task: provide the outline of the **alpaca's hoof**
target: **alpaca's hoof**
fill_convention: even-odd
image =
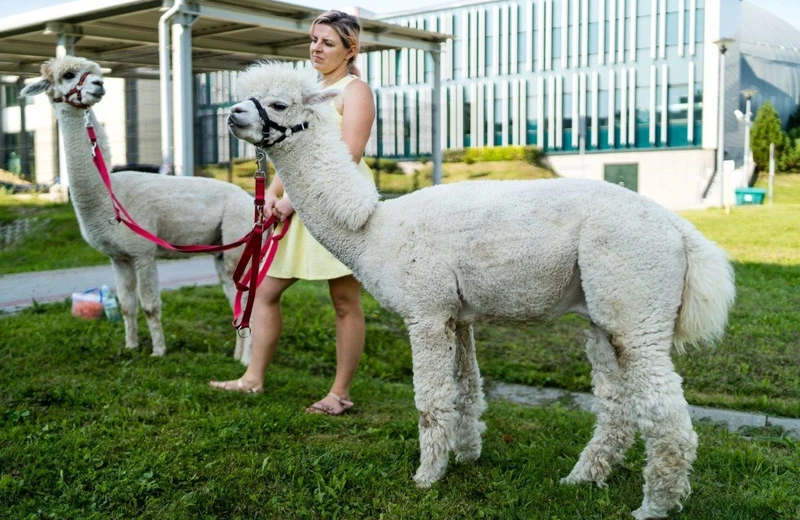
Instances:
[[[139,345],[137,344],[126,344],[125,346],[126,350],[135,350],[139,348]]]
[[[414,482],[416,483],[417,487],[425,489],[430,488],[433,483],[439,480],[439,477],[428,471],[424,471],[421,467],[417,472],[413,478]]]
[[[568,476],[560,479],[559,483],[563,485],[576,485],[586,483],[593,483],[599,488],[606,488],[607,484],[601,480],[597,480],[584,476],[580,476],[571,474]]]
[[[455,461],[458,463],[472,462],[476,460],[480,457],[481,453],[481,446],[470,448],[458,448],[455,450]]]
[[[655,520],[667,518],[667,514],[665,513],[656,512],[649,508],[643,506],[638,509],[632,512],[632,516],[638,520]]]
[[[165,356],[166,352],[165,350],[154,350],[151,355],[151,357],[161,357]]]

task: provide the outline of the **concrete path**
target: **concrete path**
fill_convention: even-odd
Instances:
[[[505,400],[519,404],[531,406],[545,406],[558,401],[565,402],[577,409],[590,411],[594,397],[590,394],[572,392],[550,388],[540,388],[497,382],[488,382],[486,390],[487,397]],[[690,412],[693,422],[707,420],[712,422],[725,424],[730,432],[738,432],[744,427],[750,427],[761,428],[767,426],[781,426],[789,436],[800,439],[800,419],[795,419],[771,417],[761,413],[752,413],[708,408],[690,405]]]
[[[0,276],[0,312],[15,312],[36,302],[41,303],[60,301],[71,297],[72,292],[80,292],[107,284],[115,291],[115,282],[112,268],[110,263],[102,266],[86,267],[60,270],[13,274]],[[197,255],[181,260],[166,260],[158,262],[159,282],[161,289],[173,289],[187,285],[212,285],[220,282],[211,255]]]

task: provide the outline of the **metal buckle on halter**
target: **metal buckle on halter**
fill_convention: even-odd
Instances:
[[[248,327],[237,328],[237,335],[241,338],[246,338],[252,335],[252,329],[248,326]]]
[[[94,127],[91,121],[90,111],[87,108],[84,113],[85,125],[86,128]]]

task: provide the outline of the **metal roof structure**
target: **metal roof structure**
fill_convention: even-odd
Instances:
[[[77,0],[0,19],[0,74],[25,75],[38,75],[39,65],[43,60],[54,56],[60,35],[74,37],[74,54],[91,60],[112,71],[110,75],[127,76],[159,70],[159,19],[174,3],[170,0]],[[193,18],[191,29],[192,68],[195,73],[222,70],[239,70],[256,60],[269,58],[299,60],[308,59],[309,29],[311,22],[322,10],[269,0],[201,0],[185,3],[182,13]],[[438,52],[446,35],[401,26],[372,19],[361,19],[362,29],[361,41],[362,52],[406,48]]]
[[[87,58],[110,70],[108,76],[160,79],[161,107],[162,171],[171,171],[178,175],[192,175],[194,170],[194,147],[192,102],[193,74],[221,70],[239,70],[256,61],[264,59],[308,60],[310,24],[321,10],[270,0],[75,0],[3,18],[0,22],[0,73],[23,77],[38,75],[41,62],[54,56],[75,55]],[[362,17],[361,52],[408,48],[427,51],[433,60],[432,88],[433,92],[432,129],[434,181],[441,181],[441,158],[439,106],[441,77],[441,45],[449,36]],[[62,180],[68,177],[63,160],[60,169]]]

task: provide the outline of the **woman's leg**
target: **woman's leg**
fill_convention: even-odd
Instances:
[[[282,317],[280,303],[280,298],[284,291],[294,283],[297,279],[282,279],[266,276],[257,290],[251,316],[252,330],[252,343],[251,360],[244,374],[240,379],[227,381],[210,381],[212,387],[224,390],[247,392],[257,392],[262,389],[264,376],[276,350],[282,327]]]
[[[364,348],[365,338],[365,324],[363,312],[361,306],[361,285],[352,275],[329,280],[330,295],[333,302],[336,314],[336,352],[337,362],[336,375],[330,392],[345,400],[349,400],[349,394],[350,386],[353,380]],[[334,414],[341,413],[347,406],[335,398],[328,395],[316,404],[325,404],[330,408],[314,406],[309,407],[308,411],[327,411]]]

